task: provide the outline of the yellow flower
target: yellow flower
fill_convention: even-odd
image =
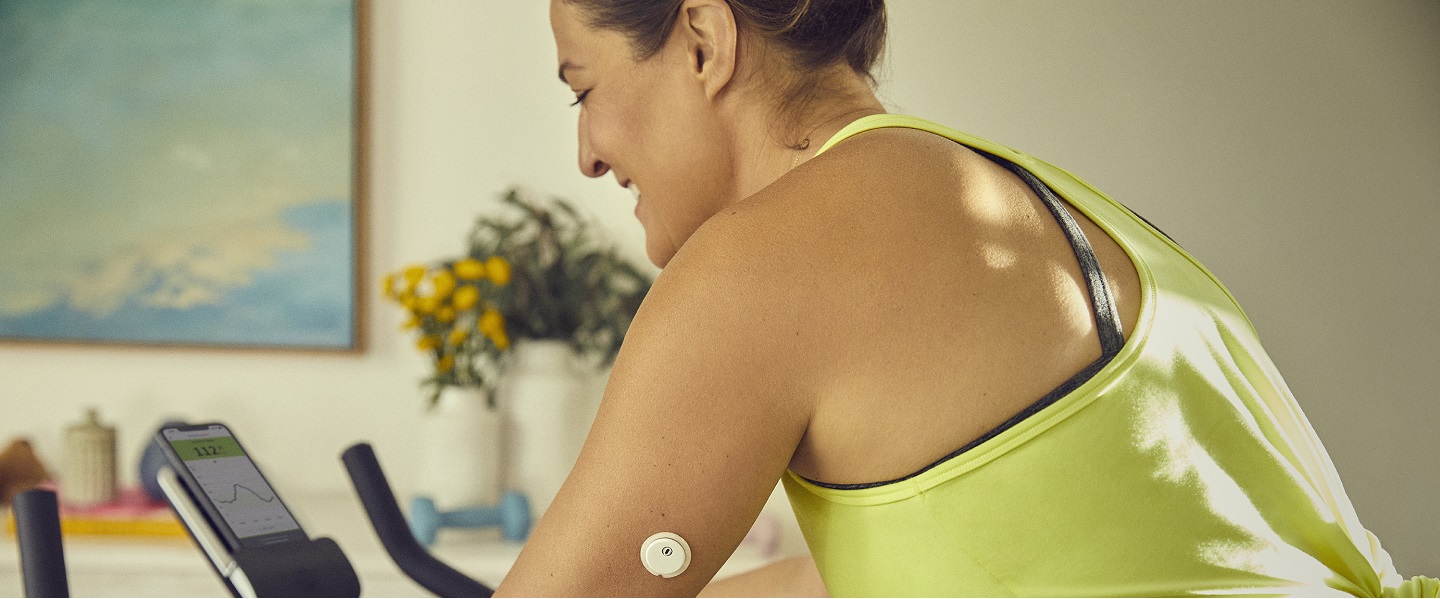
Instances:
[[[422,280],[426,273],[426,268],[422,266],[416,265],[407,268],[403,271],[402,275],[408,285],[412,288]]]
[[[400,296],[399,301],[406,309],[416,313],[419,300],[414,296],[407,293]]]
[[[434,291],[436,297],[442,299],[446,298],[455,290],[456,284],[456,280],[454,275],[447,271],[439,271],[434,275],[433,280]]]
[[[460,346],[468,337],[468,331],[465,329],[455,329],[450,332],[449,337],[449,344],[453,346]]]
[[[511,278],[511,265],[504,258],[497,256],[490,256],[485,263],[485,269],[490,279],[494,284],[502,286],[507,285]]]
[[[439,335],[426,335],[419,338],[416,343],[417,347],[422,350],[430,350],[438,347],[440,340]]]
[[[503,335],[505,332],[505,322],[503,316],[497,311],[493,309],[486,309],[479,318],[477,329],[488,337],[493,338],[498,335]]]
[[[440,306],[440,298],[433,296],[418,298],[414,310],[415,312],[421,314],[434,314]]]
[[[505,330],[505,322],[503,316],[497,311],[493,309],[487,309],[482,314],[476,327],[484,336],[488,338],[502,351],[509,347],[510,341]]]
[[[456,310],[447,306],[442,306],[436,310],[435,317],[437,321],[443,324],[448,324],[455,321],[456,317]]]
[[[395,274],[386,274],[381,281],[381,295],[387,297],[395,297],[394,287],[395,279]]]
[[[422,322],[419,316],[412,315],[406,322],[402,324],[402,330],[409,330],[414,329],[420,326]]]
[[[473,307],[478,302],[479,296],[479,291],[474,285],[465,285],[454,291],[452,302],[456,311],[463,311],[468,310]]]
[[[437,361],[436,369],[440,372],[448,372],[454,368],[455,358],[448,355]]]
[[[453,271],[460,279],[469,280],[477,280],[485,276],[485,265],[478,260],[468,257],[456,262],[453,266]]]

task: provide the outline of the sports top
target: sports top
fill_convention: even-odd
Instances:
[[[883,114],[861,118],[838,132],[819,152],[859,133],[883,127],[913,128],[945,136],[1017,173],[1045,202],[1072,243],[1089,289],[1102,349],[1102,358],[1001,426],[925,468],[898,480],[840,485],[811,481],[789,470],[781,480],[829,593],[838,596],[1063,596],[1278,595],[1437,596],[1440,582],[1423,576],[1404,581],[1374,535],[1362,527],[1327,454],[1234,298],[1206,269],[1160,231],[1072,174],[1018,151],[916,118]],[[1139,275],[1142,300],[1136,330],[1125,340],[1107,286],[1089,244],[1060,201],[1086,215],[1126,251]]]

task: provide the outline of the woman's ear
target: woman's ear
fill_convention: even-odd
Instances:
[[[736,72],[738,32],[733,13],[725,0],[686,0],[682,5],[677,20],[676,33],[680,35],[689,54],[688,64],[692,73],[703,85],[707,98],[714,99],[733,78]]]

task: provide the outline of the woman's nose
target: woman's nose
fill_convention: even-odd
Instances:
[[[583,121],[578,128],[579,169],[585,176],[593,178],[602,176],[610,170],[610,166],[598,158],[590,146]]]
[[[580,170],[586,176],[592,178],[600,177],[607,173],[610,169],[608,165],[602,161],[588,156],[582,152],[580,160]]]

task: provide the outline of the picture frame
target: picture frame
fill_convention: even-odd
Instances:
[[[0,131],[0,259],[0,343],[41,343],[357,353],[364,350],[366,189],[366,1],[358,0],[109,2],[102,0],[14,0],[0,5]]]

